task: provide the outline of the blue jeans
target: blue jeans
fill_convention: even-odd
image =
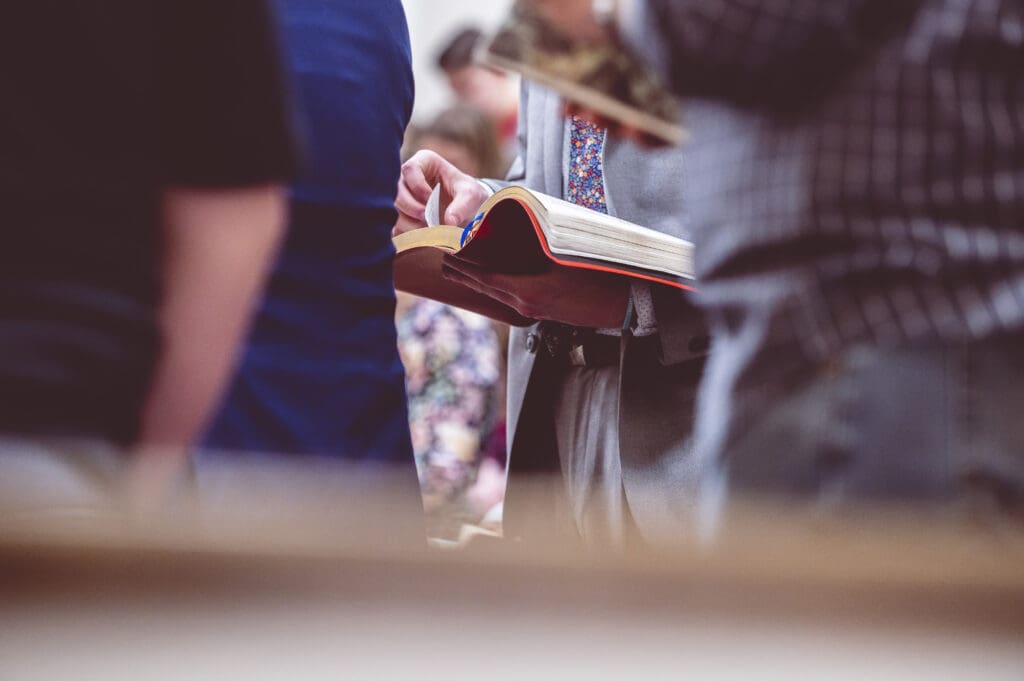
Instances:
[[[930,344],[894,349],[857,346],[799,377],[768,384],[738,379],[742,372],[726,370],[727,357],[713,358],[702,396],[701,433],[710,450],[712,473],[705,479],[704,494],[712,497],[721,492],[776,496],[833,503],[851,501],[916,502],[947,505],[964,502],[1015,514],[1024,510],[1024,333],[959,344]]]

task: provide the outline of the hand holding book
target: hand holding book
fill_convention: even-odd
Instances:
[[[400,215],[393,231],[398,255],[395,271],[396,286],[401,290],[433,298],[482,313],[516,325],[524,325],[536,320],[552,320],[583,327],[602,328],[619,326],[625,313],[630,284],[621,276],[591,269],[560,267],[526,248],[518,247],[510,232],[503,239],[504,247],[481,256],[480,242],[469,252],[478,254],[475,262],[457,256],[467,235],[459,226],[469,222],[488,198],[488,193],[476,179],[461,172],[434,152],[420,151],[403,165],[396,204]],[[440,212],[427,207],[437,201],[436,194],[442,195]],[[536,238],[530,226],[528,231],[515,238]],[[453,226],[426,226],[443,222]]]
[[[543,318],[591,328],[615,328],[622,322],[631,281],[635,279],[685,290],[692,289],[692,244],[576,205],[518,187],[508,187],[489,198],[480,209],[480,218],[470,230],[454,225],[440,225],[396,235],[395,285],[398,289],[468,309],[514,325],[524,326]]]
[[[629,280],[607,272],[553,266],[538,274],[506,274],[476,265],[451,255],[444,257],[444,278],[501,302],[528,319],[555,321],[583,328],[617,328],[621,326],[626,312],[630,290]]]
[[[475,178],[460,171],[434,151],[424,150],[418,152],[403,164],[395,205],[399,212],[398,220],[392,232],[393,237],[414,229],[429,227],[425,213],[426,205],[437,186],[442,194],[443,218],[445,223],[451,225],[461,225],[468,222],[490,195]]]

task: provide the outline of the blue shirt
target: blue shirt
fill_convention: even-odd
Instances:
[[[300,113],[297,125],[307,162],[293,189],[290,232],[274,272],[231,391],[208,436],[207,444],[213,448],[257,452],[288,452],[413,465],[405,399],[403,370],[396,348],[390,231],[396,219],[393,201],[400,170],[400,148],[414,99],[410,49],[404,10],[399,0],[278,0],[293,89]]]

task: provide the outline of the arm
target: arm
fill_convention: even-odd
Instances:
[[[161,166],[163,250],[161,319],[163,346],[142,418],[140,441],[146,444],[187,446],[199,433],[231,370],[237,348],[283,230],[285,199],[280,185],[295,173],[296,162],[291,133],[291,117],[271,4],[265,0],[180,0],[159,5],[162,44],[158,45],[159,113],[156,134]]]
[[[809,92],[827,86],[849,67],[864,49],[915,14],[922,0],[766,0],[618,0],[618,25],[623,28],[623,38],[645,56],[652,54],[651,43],[656,43],[659,60],[673,89],[680,95],[721,98],[739,104],[751,104],[767,99],[790,106],[806,100]],[[574,17],[560,0],[526,0],[569,35],[593,40],[595,22],[582,11],[586,0],[574,0],[569,4],[581,6]]]
[[[191,444],[201,432],[227,381],[240,342],[283,230],[285,199],[280,184],[293,175],[296,163],[290,131],[290,119],[270,4],[262,0],[235,0],[216,2],[184,0],[159,5],[160,44],[156,46],[159,93],[156,139],[160,156],[162,196],[162,299],[159,311],[163,342],[141,416],[136,466],[127,482],[128,494],[136,505],[159,505],[184,470]]]
[[[531,319],[547,319],[583,327],[602,328],[617,327],[623,322],[630,286],[617,276],[584,270],[557,270],[555,282],[549,275],[505,275],[487,271],[455,258],[448,257],[445,277],[504,303]],[[395,233],[426,226],[424,218],[425,205],[435,185],[441,184],[442,206],[447,205],[443,218],[448,225],[462,225],[469,221],[488,197],[504,185],[524,182],[529,147],[527,106],[529,87],[523,87],[519,126],[520,152],[505,182],[490,180],[480,181],[459,171],[433,152],[419,152],[404,165],[396,203],[400,216]]]
[[[402,165],[395,204],[398,214],[398,219],[393,229],[393,235],[429,226],[426,219],[426,206],[435,188],[440,187],[443,223],[459,227],[468,222],[492,192],[474,177],[460,171],[452,164],[435,152],[421,149]]]
[[[261,187],[216,190],[176,189],[164,192],[164,224],[163,299],[160,315],[164,341],[143,415],[140,444],[185,448],[197,437],[221,395],[236,360],[236,353],[283,232],[285,202],[283,189],[270,185]]]
[[[430,151],[418,151],[402,167],[395,203],[399,216],[392,234],[397,235],[411,230],[428,226],[425,215],[426,206],[436,186],[440,186],[443,223],[460,227],[467,223],[491,194],[510,184],[520,183],[525,180],[525,156],[527,149],[527,117],[528,89],[525,84],[521,89],[519,121],[517,134],[519,153],[512,165],[505,181],[486,179],[479,180],[461,172],[440,155]]]

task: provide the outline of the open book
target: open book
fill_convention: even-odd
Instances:
[[[481,63],[522,74],[525,78],[551,88],[568,100],[626,126],[645,133],[652,139],[668,145],[677,145],[685,141],[687,135],[680,122],[681,113],[678,101],[652,71],[621,41],[613,39],[606,44],[596,45],[579,44],[563,36],[522,3],[514,4],[510,16],[494,37],[480,51],[477,58]]]
[[[542,275],[559,267],[595,270],[681,289],[693,290],[693,246],[689,242],[520,187],[509,187],[494,194],[482,207],[479,216],[470,227],[438,226],[411,231],[393,238],[397,253],[394,266],[395,287],[399,290],[464,308],[513,325],[525,326],[534,322],[502,302],[443,277],[444,257],[449,255],[499,273]]]

